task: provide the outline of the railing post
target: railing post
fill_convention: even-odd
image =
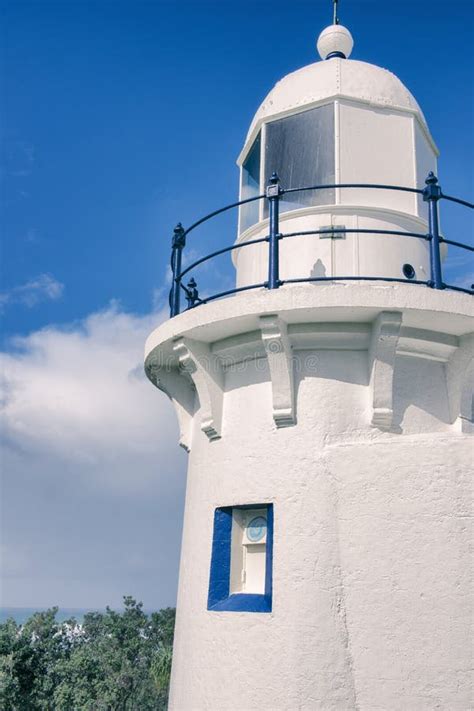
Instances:
[[[180,301],[181,281],[180,277],[182,260],[182,251],[186,242],[185,230],[179,222],[174,229],[172,241],[171,268],[172,272],[172,284],[170,292],[170,317],[180,314]]]
[[[267,287],[270,289],[276,289],[280,287],[279,270],[279,203],[281,192],[278,175],[274,172],[271,177],[267,189],[266,194],[269,201],[269,258],[268,281]]]
[[[439,289],[445,289],[442,277],[439,226],[438,203],[441,196],[441,189],[438,184],[438,180],[434,173],[430,172],[425,180],[426,186],[423,192],[423,201],[428,202],[429,214],[430,261],[431,267],[431,278],[429,284],[432,288]]]

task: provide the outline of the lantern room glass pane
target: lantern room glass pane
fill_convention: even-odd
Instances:
[[[255,196],[260,195],[260,166],[261,144],[261,136],[259,132],[242,166],[241,201]],[[246,231],[246,229],[259,221],[259,213],[260,201],[255,201],[241,206],[240,210],[240,232]]]
[[[271,122],[266,125],[265,156],[265,185],[267,185],[272,173],[276,172],[284,189],[294,188],[322,184],[331,184],[335,182],[335,147],[334,124],[334,104],[328,104]],[[280,203],[280,211],[294,210],[302,207],[335,203],[335,189],[331,189],[293,193],[283,196]],[[265,215],[268,215],[268,204],[265,203]]]

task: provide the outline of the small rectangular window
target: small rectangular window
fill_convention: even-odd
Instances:
[[[260,194],[260,165],[261,137],[259,132],[242,166],[241,191],[241,200],[243,200],[254,197]],[[241,206],[240,211],[240,232],[244,231],[259,221],[259,211],[260,201],[257,200]]]
[[[227,610],[255,612],[270,612],[272,608],[272,568],[273,546],[273,506],[270,504],[216,508],[215,515],[208,603],[208,610]]]

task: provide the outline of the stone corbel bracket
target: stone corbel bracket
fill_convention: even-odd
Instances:
[[[370,387],[372,403],[372,426],[384,430],[391,430],[393,423],[393,386],[396,354],[402,320],[402,315],[398,312],[390,312],[386,311],[379,314],[373,324],[369,350],[369,359]]]
[[[460,427],[461,431],[472,434],[474,434],[474,359],[471,360],[465,372],[464,386],[462,389],[459,418]]]
[[[206,343],[192,339],[181,337],[174,342],[173,350],[178,357],[180,368],[190,375],[195,387],[199,398],[201,413],[201,429],[211,441],[221,437],[222,416],[224,385],[224,377],[221,365]]]
[[[473,387],[472,378],[472,367],[474,356],[474,333],[459,337],[459,345],[445,366],[446,372],[446,384],[448,397],[449,415],[450,422],[454,423],[460,415],[467,420],[472,419],[472,391]]]
[[[179,443],[188,453],[191,447],[192,425],[195,407],[195,387],[191,380],[185,377],[177,368],[167,367],[160,367],[155,357],[151,356],[146,360],[145,370],[148,378],[156,387],[166,394],[173,403],[177,416],[180,434],[179,437]]]
[[[260,317],[260,323],[261,335],[268,361],[272,386],[273,418],[278,428],[290,426],[296,424],[295,401],[293,366],[290,342],[288,336],[286,323],[276,315],[266,315]]]

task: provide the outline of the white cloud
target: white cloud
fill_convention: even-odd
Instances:
[[[173,407],[166,397],[149,383],[143,372],[143,347],[147,334],[163,320],[164,312],[140,316],[123,312],[116,303],[108,308],[66,328],[52,326],[15,339],[0,357],[3,386],[1,406],[2,452],[4,474],[2,543],[6,546],[4,561],[14,560],[16,555],[7,551],[21,551],[22,565],[6,565],[4,604],[82,606],[119,603],[121,594],[133,593],[150,606],[174,603],[182,514],[186,457],[178,445],[178,431]]]
[[[45,300],[56,300],[61,297],[64,289],[64,285],[49,274],[40,274],[40,275],[22,285],[17,286],[7,291],[0,293],[0,308],[4,308],[7,304],[21,304],[30,308]]]
[[[167,400],[146,380],[143,370],[143,347],[146,336],[163,318],[163,314],[137,316],[121,312],[115,303],[106,310],[93,314],[83,321],[66,328],[50,327],[12,341],[13,350],[0,356],[4,384],[3,405],[1,412],[2,426],[7,442],[24,452],[46,453],[80,465],[86,478],[93,472],[95,483],[105,482],[114,488],[144,486],[149,472],[134,471],[132,477],[125,467],[116,464],[125,457],[157,455],[162,448],[168,456],[170,437],[176,430],[173,410]]]

